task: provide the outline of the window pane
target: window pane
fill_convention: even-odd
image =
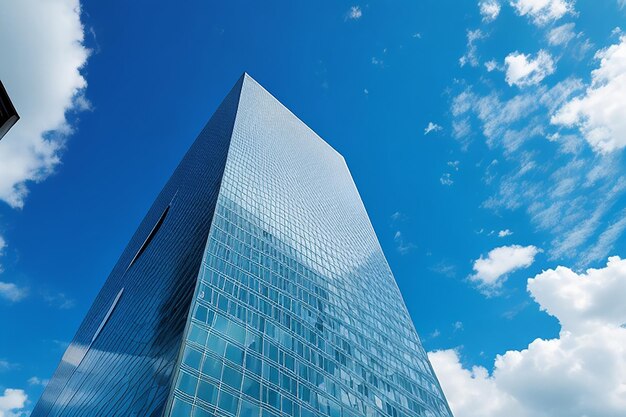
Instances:
[[[191,405],[177,398],[175,398],[173,403],[172,410],[170,415],[173,417],[187,417],[191,416]]]
[[[197,378],[191,375],[184,372],[180,372],[177,387],[178,389],[194,397],[197,383]]]
[[[224,391],[220,391],[219,404],[219,408],[225,411],[229,412],[234,415],[237,413],[238,404],[239,400],[238,398]]]
[[[212,405],[216,405],[217,393],[218,392],[216,386],[211,383],[204,381],[200,380],[198,386],[198,390],[197,394],[198,398]]]

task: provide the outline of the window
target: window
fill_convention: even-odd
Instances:
[[[107,312],[98,328],[94,334],[91,342],[93,345],[93,343],[96,339],[107,322],[114,310],[123,292],[124,288],[122,288],[118,293],[112,304]]]
[[[170,202],[161,215],[157,222],[153,227],[149,234],[140,247],[127,267],[126,272],[130,268],[141,255],[153,239],[162,225],[168,213],[172,203]]]

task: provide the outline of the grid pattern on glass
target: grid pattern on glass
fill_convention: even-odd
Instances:
[[[239,81],[203,130],[155,201],[107,279],[31,415],[35,417],[131,416],[161,417],[170,392],[172,377],[213,214],[225,163],[241,86]],[[118,206],[122,211],[124,206],[121,201]],[[141,250],[141,256],[135,256]]]
[[[170,416],[288,416],[375,417],[452,416],[421,345],[343,158],[250,78],[245,77],[221,189],[188,322],[170,406]]]

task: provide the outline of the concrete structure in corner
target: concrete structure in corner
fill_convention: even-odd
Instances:
[[[36,417],[115,416],[184,417],[225,416],[256,417],[448,417],[452,415],[411,320],[343,157],[250,77],[244,74],[226,97],[156,199],[101,290],[31,416]]]

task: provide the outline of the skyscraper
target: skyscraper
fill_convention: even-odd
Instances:
[[[452,416],[412,322],[343,158],[248,75],[243,75],[211,118],[157,198],[109,276],[31,416],[106,416],[189,417],[219,416],[264,417],[383,417]]]
[[[19,116],[8,95],[8,94],[1,81],[0,82],[0,140],[2,139],[15,123],[19,120]]]

